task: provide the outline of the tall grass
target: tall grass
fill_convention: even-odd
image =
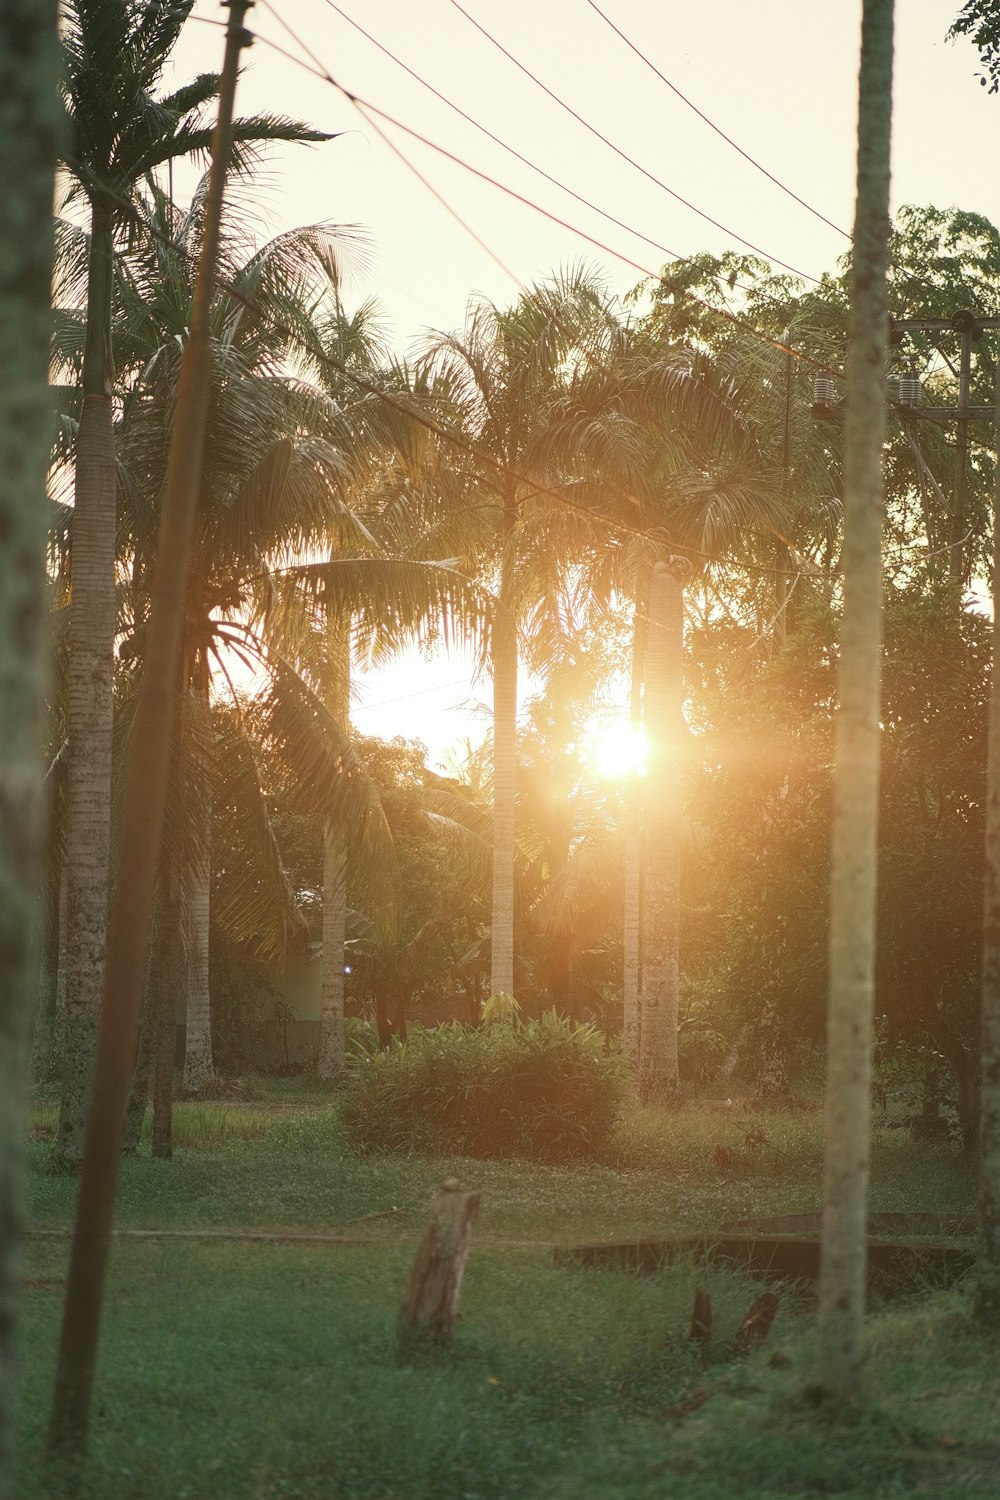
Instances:
[[[217,1101],[188,1100],[176,1102],[173,1108],[173,1139],[175,1146],[181,1149],[198,1151],[211,1150],[236,1142],[260,1141],[274,1129],[273,1111],[249,1105],[223,1104]],[[29,1115],[29,1131],[37,1140],[54,1140],[58,1119],[58,1106],[49,1102],[34,1104]],[[140,1146],[149,1147],[152,1137],[152,1118],[148,1111],[141,1131]]]

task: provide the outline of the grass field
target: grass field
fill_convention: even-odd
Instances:
[[[651,1277],[555,1264],[550,1247],[576,1240],[711,1229],[746,1214],[805,1212],[818,1207],[821,1121],[817,1111],[757,1117],[706,1102],[667,1117],[632,1114],[607,1164],[556,1169],[522,1163],[358,1156],[347,1148],[329,1097],[288,1085],[257,1098],[178,1107],[178,1153],[166,1164],[142,1155],[123,1164],[119,1226],[181,1229],[264,1228],[341,1234],[347,1242],[322,1244],[122,1238],[115,1246],[99,1372],[91,1456],[84,1476],[47,1471],[42,1456],[68,1244],[62,1237],[29,1240],[24,1257],[20,1495],[26,1500],[283,1500],[306,1496],[324,1500],[626,1500],[671,1495],[700,1500],[797,1495],[994,1495],[1000,1491],[1000,1371],[993,1347],[969,1324],[963,1290],[928,1293],[873,1312],[867,1400],[849,1419],[830,1427],[802,1398],[813,1356],[809,1293],[784,1288],[777,1321],[762,1349],[734,1358],[731,1335],[761,1287],[741,1275],[680,1264]],[[394,1354],[394,1327],[403,1286],[434,1187],[449,1174],[483,1191],[466,1278],[459,1336],[452,1354],[401,1365]],[[873,1207],[914,1211],[967,1208],[974,1184],[950,1144],[914,1147],[903,1130],[884,1129],[875,1142]],[[31,1145],[33,1222],[56,1230],[70,1221],[75,1182],[48,1170],[49,1105],[39,1102]],[[686,1338],[696,1280],[712,1290],[715,1336],[704,1353]],[[714,1164],[717,1144],[733,1153],[724,1170]]]

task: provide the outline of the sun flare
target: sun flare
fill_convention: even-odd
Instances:
[[[610,722],[606,720],[593,721],[585,733],[582,749],[582,758],[595,773],[605,779],[623,778],[633,774],[644,775],[647,768],[648,746],[645,734],[625,720]]]

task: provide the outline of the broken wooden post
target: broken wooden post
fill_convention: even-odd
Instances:
[[[441,1186],[432,1203],[430,1217],[414,1261],[404,1295],[399,1322],[398,1341],[400,1352],[409,1352],[416,1347],[447,1347],[452,1341],[457,1320],[462,1279],[471,1241],[472,1226],[479,1206],[480,1192],[463,1190],[457,1179],[449,1178]]]
[[[779,1299],[773,1292],[765,1292],[756,1299],[747,1315],[738,1328],[735,1336],[734,1347],[737,1352],[743,1352],[764,1339],[769,1331],[779,1305]]]
[[[712,1306],[710,1293],[705,1287],[698,1285],[695,1291],[691,1325],[689,1335],[690,1340],[704,1344],[711,1338],[712,1326]]]

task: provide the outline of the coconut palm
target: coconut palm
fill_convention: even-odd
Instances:
[[[387,838],[377,799],[346,741],[346,704],[334,700],[346,664],[331,648],[339,623],[354,620],[356,633],[383,643],[423,634],[441,618],[463,635],[483,628],[489,603],[449,567],[387,555],[354,507],[379,473],[377,404],[325,391],[300,371],[324,363],[323,342],[331,337],[324,307],[337,324],[342,237],[319,225],[281,235],[248,257],[237,214],[232,212],[212,318],[216,370],[192,572],[182,677],[186,706],[178,750],[186,825],[188,1014],[185,1084],[202,1088],[212,1069],[207,972],[210,798],[223,796],[258,856],[222,882],[217,918],[232,937],[278,956],[297,921],[264,802],[262,757],[282,760],[304,803],[360,849]],[[145,350],[142,376],[124,404],[120,438],[122,486],[130,501],[126,517],[132,611],[125,650],[141,655],[154,522],[165,469],[178,366],[179,334],[186,324],[190,261],[198,249],[199,198],[183,216],[159,193],[148,208],[159,222],[144,251],[123,266],[123,342]],[[211,675],[234,686],[234,663],[254,667],[263,683],[251,715],[238,703],[225,753],[215,742],[210,710]],[[333,548],[326,564],[302,560]],[[300,372],[290,372],[289,360],[298,350]]]
[[[0,16],[0,84],[5,102],[5,124],[0,143],[19,170],[8,175],[0,217],[0,341],[6,373],[0,397],[0,713],[5,727],[0,762],[0,994],[0,1310],[0,1495],[14,1495],[15,1331],[18,1270],[15,1260],[23,1201],[18,1180],[23,1070],[37,960],[34,941],[35,909],[42,870],[41,764],[46,642],[44,625],[45,595],[44,495],[50,416],[47,370],[53,240],[51,216],[57,124],[54,96],[58,68],[57,7],[31,2],[6,6]]]
[[[830,1398],[843,1401],[856,1396],[861,1366],[866,1282],[866,1219],[871,1090],[871,1040],[874,996],[882,576],[880,548],[883,494],[882,453],[886,418],[884,379],[888,334],[887,298],[889,161],[892,108],[894,0],[864,0],[859,91],[857,200],[854,233],[854,282],[849,319],[845,435],[845,597],[838,685],[831,880],[828,1059],[819,1322],[819,1387]]]
[[[78,1162],[103,972],[108,895],[113,654],[115,623],[116,492],[113,417],[115,378],[112,338],[116,251],[137,230],[136,193],[152,174],[173,160],[207,153],[211,134],[202,117],[218,93],[218,74],[204,74],[172,93],[156,94],[165,67],[194,0],[70,0],[63,18],[66,104],[69,116],[69,143],[64,162],[88,208],[90,229],[86,299],[86,340],[81,363],[82,404],[76,444],[74,572],[68,700],[72,755],[68,799],[68,965],[66,1071],[57,1147],[65,1160]],[[236,123],[234,161],[239,170],[255,162],[264,143],[273,140],[318,140],[324,137],[292,121],[266,116]]]
[[[465,513],[470,521],[467,545],[483,573],[494,581],[499,604],[519,622],[521,645],[542,664],[564,639],[573,610],[572,564],[581,556],[581,516],[559,506],[552,489],[577,482],[583,465],[593,457],[620,456],[617,412],[611,409],[579,411],[572,401],[577,371],[589,353],[601,359],[614,343],[618,326],[603,288],[593,276],[578,269],[535,288],[507,311],[485,301],[471,306],[462,335],[439,337],[429,350],[426,365],[449,390],[464,440],[474,446],[461,469],[466,487]],[[491,993],[514,993],[514,829],[518,645],[514,639],[495,643],[492,651],[494,800]],[[599,527],[589,527],[590,548],[598,547]]]

